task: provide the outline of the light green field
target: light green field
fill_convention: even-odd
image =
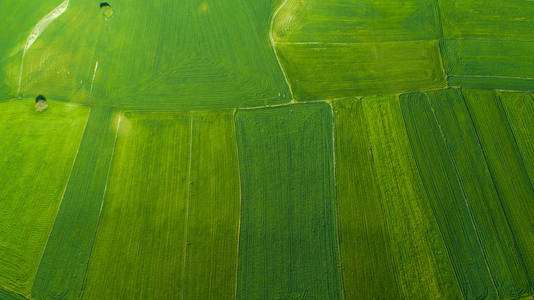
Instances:
[[[384,198],[381,193],[373,159],[373,151],[369,134],[368,122],[364,113],[361,100],[347,99],[334,102],[335,128],[336,172],[340,245],[341,253],[341,259],[346,299],[399,299],[400,293],[394,272],[395,268],[392,255],[391,243],[384,208]]]
[[[170,299],[184,297],[190,299],[219,299],[235,297],[236,264],[239,211],[239,187],[236,148],[232,113],[223,113],[176,114],[162,113],[133,113],[127,112],[121,115],[117,141],[104,206],[83,292],[83,299]]]
[[[113,15],[109,18],[104,17],[96,2],[72,0],[67,11],[50,25],[28,52],[24,63],[23,94],[45,93],[51,97],[79,102],[104,104],[126,108],[162,109],[182,110],[194,108],[212,109],[226,107],[254,106],[287,102],[291,96],[268,38],[270,16],[275,4],[273,0],[246,1],[238,0],[227,1],[199,0],[178,1],[164,0],[155,2],[141,0],[129,1],[119,0],[112,3]]]
[[[0,10],[3,14],[0,23],[0,99],[14,98],[17,92],[17,88],[20,70],[20,64],[22,57],[22,53],[28,36],[37,22],[45,15],[53,9],[60,3],[56,0],[45,0],[41,1],[21,0],[15,1],[0,1]]]
[[[235,299],[235,290],[237,278],[237,259],[240,207],[241,201],[236,139],[235,135],[233,114],[225,112],[221,113],[192,113],[193,130],[190,184],[191,193],[189,203],[186,263],[184,283],[185,287],[183,299]]]
[[[332,112],[326,103],[313,103],[270,108],[238,111],[236,117],[236,125],[242,185],[242,202],[237,299],[343,299],[336,228],[336,206],[333,177]]]
[[[391,240],[392,255],[395,266],[394,272],[403,299],[457,299],[463,296],[458,282],[445,244],[423,186],[411,148],[409,139],[404,124],[401,107],[397,96],[388,97],[371,97],[363,99],[364,112],[369,124],[370,139],[374,161],[381,192],[384,198],[384,209]]]
[[[91,111],[80,147],[70,177],[54,226],[49,238],[33,285],[31,294],[34,299],[76,299],[81,293],[90,254],[94,240],[103,200],[111,157],[113,152],[116,134],[118,116],[110,109],[95,106]],[[66,248],[65,245],[74,245]]]
[[[26,296],[30,294],[30,289],[61,201],[84,129],[89,111],[87,107],[56,102],[50,102],[53,107],[41,114],[35,112],[32,101],[14,101],[0,103],[0,136],[3,140],[0,144],[0,152],[3,154],[0,163],[0,288]]]
[[[273,36],[282,63],[297,100],[327,99],[350,96],[386,94],[441,87],[445,86],[445,79],[440,57],[438,40],[441,36],[441,30],[436,2],[416,0],[402,1],[358,1],[338,0],[330,1],[308,0],[287,0],[274,19]]]

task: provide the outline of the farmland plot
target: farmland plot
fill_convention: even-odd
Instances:
[[[534,26],[531,21],[534,14],[534,4],[529,1],[506,0],[497,2],[489,0],[478,1],[470,0],[463,1],[451,0],[438,0],[442,18],[444,41],[441,45],[450,85],[456,86],[486,88],[498,88],[512,90],[532,90],[534,86],[534,68],[531,51],[534,41]]]
[[[182,274],[185,255],[185,227],[188,193],[188,171],[190,159],[190,117],[182,114],[165,114],[161,115],[125,113],[120,120],[116,147],[102,213],[96,239],[87,272],[86,284],[83,293],[83,299],[126,299],[169,298],[178,297],[182,292]]]
[[[427,96],[422,93],[413,93],[400,96],[401,106],[406,127],[412,150],[420,175],[445,243],[463,293],[465,298],[472,299],[493,298],[497,297],[497,292],[487,265],[486,258],[481,248],[475,226],[453,162],[437,123],[434,118]]]
[[[23,77],[23,94],[28,96],[39,90],[57,98],[129,108],[139,108],[153,110],[165,110],[210,109],[283,103],[290,99],[289,90],[268,38],[269,19],[273,10],[273,0],[246,1],[242,0],[220,1],[209,0],[203,1],[193,0],[181,1],[167,0],[155,1],[136,0],[112,2],[113,14],[109,19],[103,15],[96,2],[86,1],[73,1],[63,16],[51,24],[28,52]]]
[[[346,0],[320,1],[287,0],[274,19],[273,28],[273,37],[282,65],[285,69],[297,100],[322,99],[348,96],[386,94],[445,86],[444,74],[440,58],[438,41],[441,37],[441,30],[436,2],[416,0],[402,1],[350,1]]]
[[[2,139],[0,146],[1,157],[0,164],[0,288],[29,297],[30,289],[61,201],[84,129],[89,111],[87,107],[51,101],[49,109],[41,113],[34,112],[33,102],[15,100],[0,104],[0,135]]]
[[[525,167],[507,120],[504,110],[495,93],[491,91],[479,90],[463,90],[464,99],[470,113],[484,152],[492,178],[501,199],[502,205],[522,256],[523,260],[532,282],[534,266],[534,208],[531,204],[534,199],[534,192]]]
[[[222,299],[235,297],[235,288],[239,200],[239,178],[237,172],[237,157],[232,115],[228,113],[197,113],[193,115],[168,113],[136,113],[126,112],[121,116],[116,147],[99,227],[89,266],[83,295],[83,299],[138,299],[157,298]]]
[[[526,168],[530,178],[531,184],[534,184],[534,99],[532,94],[514,93],[510,93],[500,92],[499,96],[507,115],[507,119],[511,126],[515,139],[517,143]]]
[[[369,123],[370,140],[377,176],[384,202],[385,215],[391,240],[392,255],[395,266],[394,272],[397,279],[402,298],[409,299],[457,299],[463,297],[458,283],[445,245],[431,208],[413,156],[410,148],[409,139],[404,124],[399,98],[395,96],[363,98],[364,113]]]
[[[346,299],[398,299],[400,295],[395,277],[391,246],[383,204],[383,199],[379,186],[374,164],[368,126],[363,110],[361,100],[348,99],[333,102],[335,122],[336,180],[337,190],[339,227],[341,258]]]
[[[72,299],[77,299],[81,292],[100,214],[117,128],[117,115],[110,109],[95,106],[91,111],[85,131],[71,175],[52,232],[50,236],[32,288],[32,297],[36,299],[55,299],[59,298]]]
[[[236,117],[236,125],[242,184],[242,205],[237,299],[297,299],[301,298],[320,299],[342,299],[341,275],[338,266],[338,244],[336,228],[332,141],[332,111],[326,103],[313,103],[270,108],[238,111]]]
[[[506,298],[517,298],[529,291],[529,280],[527,272],[505,214],[502,208],[500,199],[487,166],[485,157],[460,90],[456,89],[448,89],[428,93],[431,108],[453,162],[454,162],[462,189],[466,197],[482,248],[486,256],[488,265],[500,296]]]
[[[235,288],[237,277],[237,270],[238,228],[240,209],[240,196],[239,173],[233,113],[193,113],[193,127],[190,198],[188,217],[187,249],[186,258],[184,299],[235,299]]]

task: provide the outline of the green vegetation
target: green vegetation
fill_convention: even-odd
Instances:
[[[85,131],[69,181],[52,232],[50,236],[32,288],[32,297],[36,299],[76,299],[81,293],[82,288],[100,214],[108,172],[116,135],[116,119],[112,120],[114,115],[112,110],[95,106],[90,114]],[[66,248],[65,245],[74,245]]]
[[[463,90],[464,99],[470,113],[484,152],[491,175],[497,191],[501,199],[502,206],[506,215],[532,283],[534,266],[534,206],[530,205],[534,197],[534,191],[507,120],[504,110],[495,92],[482,90]]]
[[[239,172],[233,114],[229,113],[193,113],[191,172],[188,223],[186,262],[184,284],[185,284],[184,299],[235,299],[235,289],[237,277],[237,259],[240,206],[240,195]]]
[[[99,226],[87,273],[86,285],[83,294],[83,299],[126,299],[171,298],[182,294],[183,284],[183,268],[186,244],[185,240],[188,187],[188,171],[190,160],[190,117],[182,114],[147,114],[126,113],[121,116],[116,146]]]
[[[268,39],[269,21],[274,4],[273,0],[245,1],[205,1],[189,0],[185,1],[163,0],[157,2],[142,0],[113,2],[113,16],[106,18],[98,7],[98,3],[87,1],[72,1],[64,15],[53,22],[29,50],[26,56],[23,78],[23,95],[31,95],[41,91],[52,98],[116,106],[123,108],[140,108],[154,110],[212,109],[226,107],[254,106],[287,102],[291,96]]]
[[[0,147],[1,156],[0,161],[0,288],[26,296],[30,294],[30,289],[61,201],[84,129],[89,111],[87,107],[50,101],[50,107],[46,112],[38,113],[33,110],[34,101],[15,101],[0,103],[0,136],[2,140]]]
[[[528,292],[529,288],[529,279],[506,216],[502,208],[501,201],[492,180],[483,151],[460,90],[456,89],[448,89],[428,93],[431,107],[438,126],[457,171],[457,175],[468,204],[487,263],[500,296],[506,298],[516,298]]]
[[[438,224],[461,288],[465,298],[470,299],[497,298],[497,292],[488,269],[486,258],[481,250],[476,229],[453,162],[437,123],[432,112],[427,96],[422,93],[413,93],[400,96],[400,101],[406,127],[412,150],[418,170],[435,217]]]
[[[0,289],[0,299],[7,300],[25,300],[26,298],[24,296],[13,293]]]
[[[531,184],[534,184],[534,103],[534,99],[532,94],[520,93],[510,93],[500,92],[499,96],[506,112],[507,118],[512,129],[516,142],[518,146],[524,163],[530,178]]]
[[[374,161],[381,192],[384,198],[384,209],[391,241],[392,254],[395,266],[394,270],[402,298],[409,299],[456,299],[462,296],[449,256],[447,249],[433,214],[411,150],[408,136],[404,124],[401,108],[398,97],[394,96],[386,97],[371,97],[363,99],[364,112],[369,124],[370,139]]]
[[[326,103],[315,103],[285,106],[281,107],[237,111],[236,125],[242,185],[242,209],[239,254],[238,299],[342,299],[341,276],[339,271],[333,174],[332,127],[332,111]]]
[[[531,51],[534,41],[534,26],[531,21],[534,16],[534,6],[533,2],[513,0],[498,1],[484,0],[480,1],[470,0],[461,1],[453,0],[438,0],[440,8],[443,27],[444,42],[442,44],[442,51],[447,73],[449,77],[449,85],[477,88],[499,88],[511,90],[532,90],[534,86],[534,68]]]
[[[181,298],[194,299],[229,299],[235,297],[236,263],[239,214],[239,180],[233,118],[232,113],[196,113],[192,115],[171,113],[135,113],[127,112],[121,115],[116,147],[99,227],[87,274],[86,284],[83,294],[83,299]]]
[[[445,86],[445,80],[439,52],[439,41],[441,34],[437,5],[435,1],[410,0],[401,2],[392,0],[382,1],[363,0],[359,1],[335,0],[331,1],[309,0],[287,0],[275,18],[273,35],[282,65],[285,69],[297,100],[324,99],[349,96],[386,94],[441,87]]]
[[[0,1],[0,10],[2,13],[2,20],[0,26],[0,99],[12,98],[16,96],[18,82],[22,55],[28,36],[37,22],[45,15],[53,9],[60,3],[56,0],[45,0],[41,1],[21,0],[16,1]]]
[[[381,195],[375,168],[367,121],[364,114],[361,100],[348,99],[334,102],[335,124],[336,176],[337,190],[339,227],[341,258],[346,299],[399,299],[400,295],[393,270],[395,269],[392,256],[392,252],[384,208],[384,199]]]

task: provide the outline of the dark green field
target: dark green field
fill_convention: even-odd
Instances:
[[[106,5],[87,0],[0,0],[0,135],[0,293],[0,300],[43,299],[270,299],[283,300],[318,299],[534,299],[534,53],[534,2],[519,0],[488,1],[458,0],[259,0],[111,1]],[[47,96],[48,110],[37,112],[33,101],[40,94]]]

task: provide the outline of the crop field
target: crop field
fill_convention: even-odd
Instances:
[[[534,2],[521,0],[404,0],[228,0],[143,0],[96,2],[85,0],[0,0],[0,40],[0,300],[60,300],[241,299],[245,300],[480,299],[534,299],[534,6]]]
[[[0,150],[4,155],[0,162],[0,212],[0,288],[26,296],[30,293],[32,281],[35,275],[63,195],[65,185],[68,180],[88,116],[89,108],[56,102],[50,104],[54,106],[42,115],[33,110],[32,102],[11,100],[0,104],[1,113],[0,120],[0,135],[2,139]]]
[[[313,103],[288,106],[277,108],[241,111],[236,116],[236,125],[239,150],[239,159],[242,170],[242,214],[239,253],[239,277],[237,291],[237,299],[300,299],[304,298],[342,299],[341,278],[338,266],[338,254],[335,209],[335,197],[333,181],[332,118],[330,107],[323,103]]]

